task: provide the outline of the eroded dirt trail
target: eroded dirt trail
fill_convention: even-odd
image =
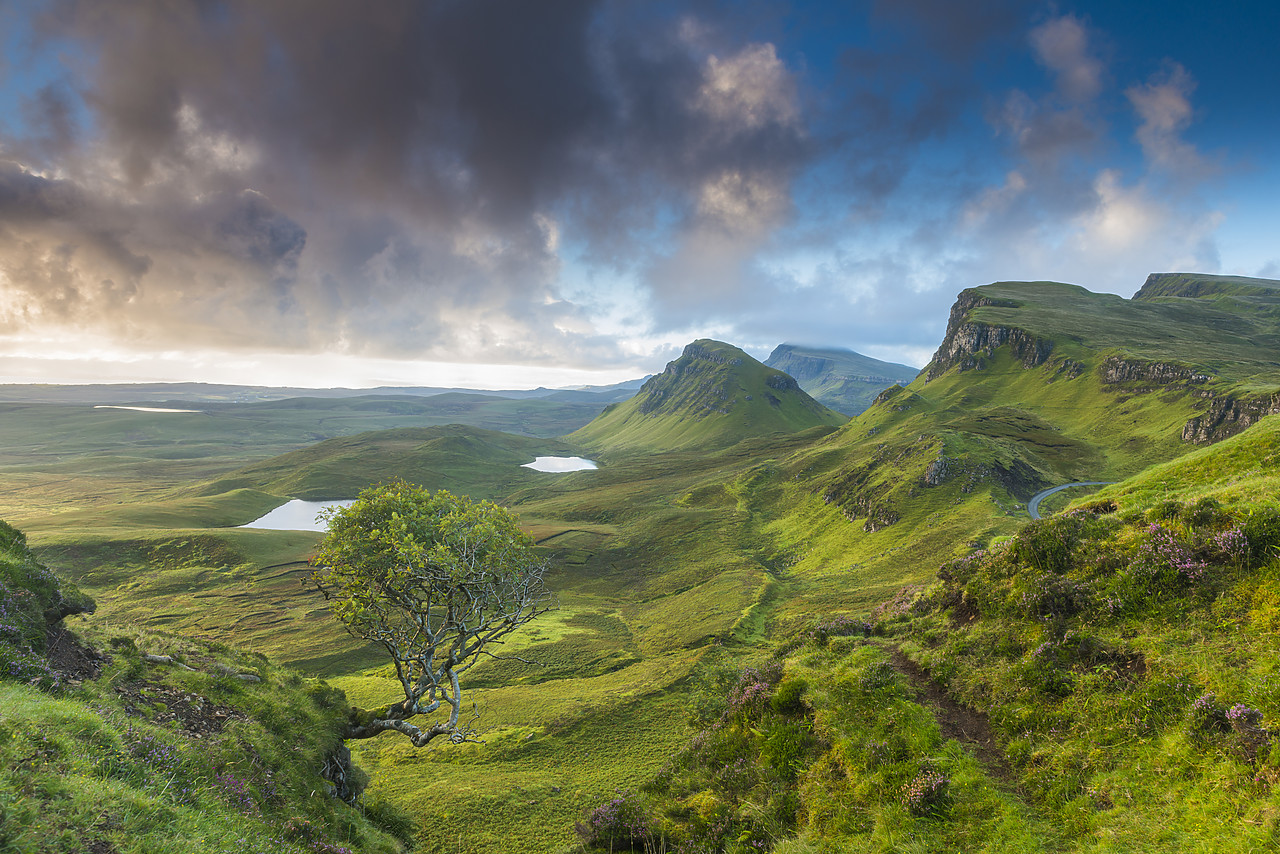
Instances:
[[[960,704],[953,698],[921,667],[895,647],[886,645],[885,650],[893,667],[905,677],[918,694],[921,701],[930,708],[939,724],[943,737],[958,741],[977,759],[989,776],[1009,786],[1015,786],[1016,777],[1003,752],[995,740],[986,714]]]

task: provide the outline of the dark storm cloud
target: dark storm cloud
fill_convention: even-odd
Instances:
[[[789,71],[768,43],[743,42],[714,18],[731,12],[708,6],[705,21],[681,9],[631,3],[385,0],[372,4],[293,0],[111,5],[67,0],[47,9],[37,29],[51,44],[75,44],[66,81],[29,99],[27,133],[4,141],[31,168],[53,168],[87,200],[83,208],[60,215],[87,232],[94,212],[128,211],[122,240],[157,262],[131,312],[138,323],[154,308],[159,325],[179,294],[196,311],[231,305],[287,288],[288,298],[267,303],[299,312],[297,341],[348,340],[349,346],[445,355],[463,343],[535,353],[584,323],[556,295],[560,242],[570,236],[583,259],[624,271],[644,263],[676,227],[730,230],[766,228],[785,216],[789,178],[812,156]],[[73,91],[96,133],[84,138],[66,92]],[[585,344],[577,359],[610,357],[589,334],[574,333]]]
[[[297,223],[273,208],[265,197],[253,191],[244,191],[229,204],[226,212],[216,223],[216,234],[234,254],[275,274],[289,276],[296,270],[298,259],[306,243],[306,232]]]

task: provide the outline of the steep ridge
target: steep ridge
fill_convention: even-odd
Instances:
[[[852,416],[864,411],[881,391],[895,384],[907,384],[919,373],[918,369],[895,363],[881,361],[847,349],[805,347],[792,344],[783,344],[776,347],[764,364],[787,373],[796,379],[802,389],[821,403],[836,411]]]
[[[680,358],[668,364],[664,372],[648,380],[633,399],[612,405],[588,425],[565,438],[589,447],[663,449],[698,447],[714,448],[727,447],[747,438],[781,432],[793,433],[816,427],[836,427],[848,419],[811,398],[790,375],[765,366],[735,346],[703,338],[686,346]]]
[[[771,526],[782,547],[799,555],[793,569],[803,593],[782,606],[783,621],[800,620],[815,607],[848,608],[850,585],[868,597],[929,576],[940,562],[1015,531],[1027,518],[1024,503],[1040,489],[1070,481],[1118,481],[1194,450],[1197,431],[1212,441],[1263,417],[1280,388],[1275,338],[1280,322],[1268,283],[1196,277],[1197,297],[1175,296],[1172,288],[1132,300],[1053,282],[999,283],[966,290],[956,300],[945,337],[929,366],[909,386],[889,388],[845,427],[812,443],[778,468],[772,491],[759,501],[787,508]]]

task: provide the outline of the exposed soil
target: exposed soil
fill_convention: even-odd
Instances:
[[[52,669],[60,675],[67,684],[77,685],[83,681],[97,679],[103,668],[110,660],[109,656],[84,644],[60,622],[46,630],[46,656]]]
[[[944,738],[953,739],[965,746],[983,767],[990,776],[1010,785],[1014,784],[1016,777],[1003,752],[995,740],[986,714],[958,703],[921,667],[896,648],[888,647],[891,665],[905,676],[934,714]]]
[[[129,714],[147,718],[157,723],[177,722],[184,732],[195,738],[199,738],[220,733],[229,720],[246,720],[247,716],[231,707],[215,703],[200,695],[191,693],[153,682],[135,682],[117,687],[116,691],[123,698],[125,711]]]

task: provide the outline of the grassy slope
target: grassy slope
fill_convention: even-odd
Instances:
[[[383,815],[407,837],[408,816],[372,801],[363,813],[329,797],[320,770],[326,757],[341,744],[338,734],[345,708],[340,694],[322,683],[309,682],[252,654],[118,625],[107,631],[77,621],[89,640],[110,653],[100,673],[63,669],[85,663],[63,639],[53,652],[45,649],[45,619],[36,608],[41,630],[33,639],[10,631],[24,604],[74,599],[33,558],[14,529],[0,527],[0,658],[6,663],[0,677],[0,848],[6,851],[75,852],[242,852],[246,850],[337,852],[343,846],[390,854],[403,848],[395,839],[374,827],[366,816]],[[146,663],[142,653],[170,656],[185,666]]]
[[[1024,792],[1073,838],[1072,851],[1265,850],[1278,840],[1280,758],[1268,729],[1280,721],[1276,676],[1280,515],[1274,498],[1280,490],[1280,418],[1272,417],[1229,441],[1152,469],[1084,500],[1087,506],[1119,509],[1107,516],[1069,515],[1027,527],[1009,546],[955,566],[891,632],[911,654],[946,682],[955,695],[987,713]],[[1258,723],[1233,726],[1223,712],[1237,703],[1258,710]],[[1241,530],[1248,547],[1235,551],[1226,533]]]
[[[650,379],[635,397],[607,408],[598,418],[566,438],[590,448],[668,450],[678,448],[716,448],[729,446],[749,437],[778,432],[792,433],[818,426],[836,426],[848,419],[808,397],[787,374],[768,368],[732,345],[703,339],[690,344],[680,358],[669,364],[663,373]]]
[[[864,411],[881,391],[895,384],[905,385],[914,379],[919,370],[904,365],[877,360],[846,349],[816,348],[786,344],[776,347],[764,364],[793,376],[805,392],[833,410],[852,416]]]

